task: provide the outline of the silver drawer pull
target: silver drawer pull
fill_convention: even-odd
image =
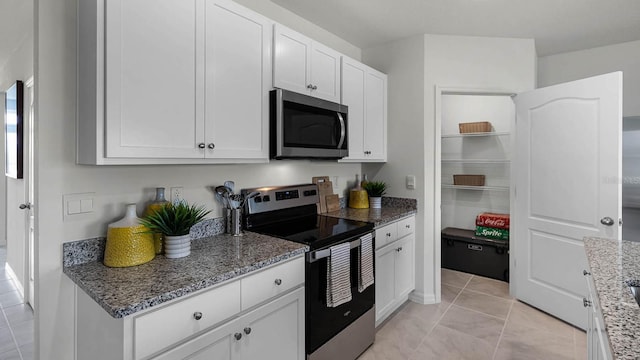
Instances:
[[[195,320],[200,320],[203,316],[204,315],[200,312],[194,312],[193,316]]]
[[[583,274],[584,276],[591,275],[591,273],[586,270],[583,270]]]
[[[279,286],[280,285],[282,284],[282,279],[278,279],[280,278],[276,279],[275,279],[274,283]]]
[[[386,236],[389,237],[391,236],[391,233],[386,233]]]
[[[407,223],[406,228],[409,229],[410,227],[409,223],[408,225]]]
[[[242,334],[240,333],[235,333],[234,336],[236,340],[240,340],[242,338]]]
[[[251,333],[252,329],[249,327],[245,327],[244,329],[244,333],[248,335]]]
[[[583,306],[585,307],[589,307],[593,304],[592,303],[591,301],[586,299],[587,298],[583,298]]]

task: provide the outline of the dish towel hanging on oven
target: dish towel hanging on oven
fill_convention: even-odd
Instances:
[[[373,253],[373,238],[371,233],[370,233],[360,238],[361,243],[358,254],[358,291],[363,292],[368,287],[374,283]]]
[[[327,290],[326,294],[327,300],[327,307],[336,307],[352,300],[351,288],[350,269],[350,252],[351,246],[349,242],[330,247],[330,255],[327,262]]]

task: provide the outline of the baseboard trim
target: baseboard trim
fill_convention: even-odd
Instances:
[[[416,303],[423,304],[434,304],[436,303],[435,294],[427,294],[419,292],[413,291],[409,296],[409,300],[410,300]]]
[[[6,272],[13,282],[20,296],[23,300],[24,302],[24,291],[23,284],[19,281],[17,276],[13,269],[12,268],[9,263],[5,263],[5,270]]]

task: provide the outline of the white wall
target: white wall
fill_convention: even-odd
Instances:
[[[584,78],[616,71],[623,71],[623,116],[640,116],[640,40],[613,45],[541,57],[538,60],[538,85],[541,87]]]
[[[329,162],[289,161],[275,161],[269,164],[253,165],[125,166],[79,166],[74,163],[75,156],[76,80],[76,0],[45,1],[36,0],[36,10],[39,15],[36,22],[36,113],[37,129],[36,188],[38,205],[36,209],[37,265],[37,276],[36,359],[73,359],[74,305],[73,284],[62,272],[62,242],[104,235],[107,223],[122,216],[125,203],[136,202],[141,205],[153,197],[153,188],[157,186],[183,186],[185,199],[200,203],[214,210],[213,216],[220,216],[222,210],[206,187],[219,184],[228,179],[234,180],[238,188],[260,185],[271,185],[309,182],[312,176],[319,175],[339,176],[341,192],[347,188],[347,182],[362,170],[360,164],[340,164]],[[95,192],[97,210],[89,218],[63,222],[62,194]],[[327,44],[337,42],[330,35],[316,39]],[[304,25],[295,15],[282,12],[282,16]],[[310,25],[306,29],[318,36],[317,29]]]
[[[25,228],[25,212],[18,209],[18,205],[25,202],[25,183],[23,179],[15,179],[2,176],[0,185],[3,190],[0,194],[0,216],[0,244],[7,245],[7,265],[16,277],[18,288],[23,287],[26,279],[25,258],[26,245],[24,240]],[[33,74],[33,31],[25,34],[19,46],[0,70],[0,89],[4,91],[14,84],[17,79],[26,82]],[[2,93],[2,108],[0,118],[4,119],[4,93]],[[4,136],[2,136],[1,158],[4,162]],[[4,174],[4,165],[2,165],[2,174]]]
[[[439,264],[439,234],[435,234],[435,218],[440,205],[435,203],[436,193],[434,171],[436,164],[435,144],[440,140],[435,138],[435,87],[502,89],[518,92],[535,88],[536,55],[533,39],[514,39],[433,35],[425,35],[386,44],[372,49],[363,49],[363,61],[389,74],[389,133],[397,136],[389,136],[389,161],[377,169],[376,176],[391,183],[391,195],[417,197],[419,206],[417,222],[416,261],[416,290],[413,299],[417,301],[428,302],[438,301],[440,269],[434,265]],[[416,191],[404,190],[404,176],[410,173],[416,175]],[[371,172],[369,165],[365,165],[362,171]]]

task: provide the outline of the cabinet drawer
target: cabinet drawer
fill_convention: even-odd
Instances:
[[[415,216],[412,216],[401,220],[397,222],[397,238],[401,238],[412,233],[414,233],[415,223]]]
[[[397,240],[397,223],[392,223],[376,229],[376,235],[375,244],[376,249],[378,249],[393,241]]]
[[[305,270],[304,265],[304,257],[300,257],[293,260],[277,265],[245,278],[241,280],[242,304],[242,310],[245,310],[270,298],[276,296],[304,283]]]
[[[240,312],[240,280],[228,284],[178,302],[155,311],[138,317],[134,319],[134,342],[135,360],[147,357],[166,347],[171,345],[226,319]]]

